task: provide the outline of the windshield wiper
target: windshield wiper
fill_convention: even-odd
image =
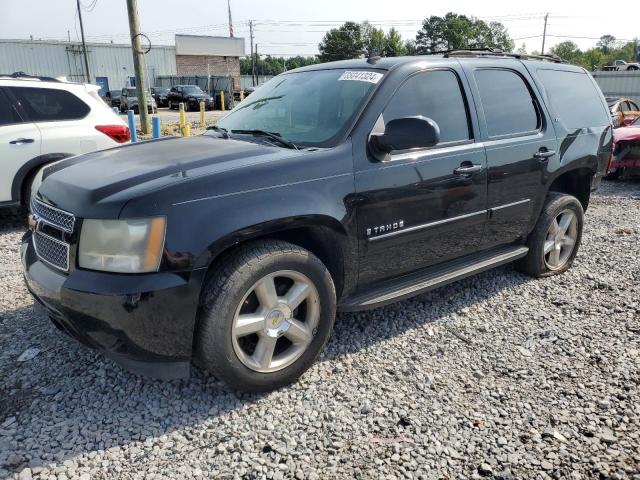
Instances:
[[[256,129],[235,129],[230,131],[231,133],[240,134],[245,134],[263,136],[275,141],[288,148],[297,150],[298,148],[295,144],[283,138],[279,133],[275,132],[270,132],[262,130]]]
[[[228,131],[226,128],[215,126],[210,126],[206,128],[208,129],[206,130],[212,130],[221,133],[223,138],[228,139],[229,137]]]

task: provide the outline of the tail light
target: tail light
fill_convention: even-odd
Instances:
[[[106,135],[118,143],[124,143],[130,141],[131,137],[130,130],[127,126],[121,125],[98,125],[94,128],[102,133]]]

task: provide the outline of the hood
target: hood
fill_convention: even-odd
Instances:
[[[295,156],[297,151],[253,143],[205,135],[187,138],[173,137],[138,143],[70,158],[44,170],[42,183],[37,194],[42,199],[61,209],[69,211],[82,218],[116,218],[127,201],[145,194],[206,176],[214,176],[227,171]]]

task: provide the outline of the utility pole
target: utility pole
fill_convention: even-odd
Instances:
[[[249,21],[250,35],[250,46],[251,64],[252,86],[255,86],[255,63],[253,42],[254,38],[253,31],[253,21],[251,20]]]
[[[544,55],[545,47],[546,36],[547,26],[548,16],[549,14],[547,13],[544,17],[544,26],[542,44],[541,55]]]
[[[142,131],[145,135],[149,133],[149,122],[147,100],[147,96],[145,86],[145,79],[142,58],[143,55],[141,46],[139,21],[137,9],[137,0],[127,0],[127,5],[129,25],[132,47],[134,68],[136,81],[136,90],[138,101],[138,107]]]
[[[85,72],[86,82],[90,84],[90,78],[88,61],[86,45],[82,19],[81,10],[80,0],[77,0],[77,8],[80,26],[83,49],[84,62],[85,66]]]
[[[259,84],[259,73],[258,69],[259,65],[258,44],[256,42],[255,47],[255,58],[256,68],[255,66],[256,72],[256,82],[253,84],[255,85]]]
[[[230,4],[230,0],[228,0],[228,15],[229,27],[230,37],[233,38],[234,36],[232,20],[231,9]]]

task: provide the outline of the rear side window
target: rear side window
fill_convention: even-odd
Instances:
[[[5,93],[0,89],[0,126],[4,125],[8,125],[20,123],[22,121],[11,102]]]
[[[393,119],[421,115],[435,121],[440,129],[440,143],[448,143],[470,140],[470,133],[466,106],[457,76],[454,72],[447,70],[437,70],[419,73],[411,77],[401,86],[383,112],[383,118],[386,123]]]
[[[71,120],[82,119],[89,113],[90,109],[86,104],[70,92],[63,90],[42,88],[10,87],[13,94],[18,98],[30,121],[37,122],[52,121]]]
[[[481,69],[474,72],[488,129],[488,136],[493,137],[530,133],[538,129],[541,124],[535,102],[523,78],[514,71],[501,69]]]
[[[547,69],[538,69],[537,73],[544,87],[555,114],[564,124],[568,128],[583,128],[609,125],[611,120],[602,103],[600,93],[589,76],[585,73]]]

